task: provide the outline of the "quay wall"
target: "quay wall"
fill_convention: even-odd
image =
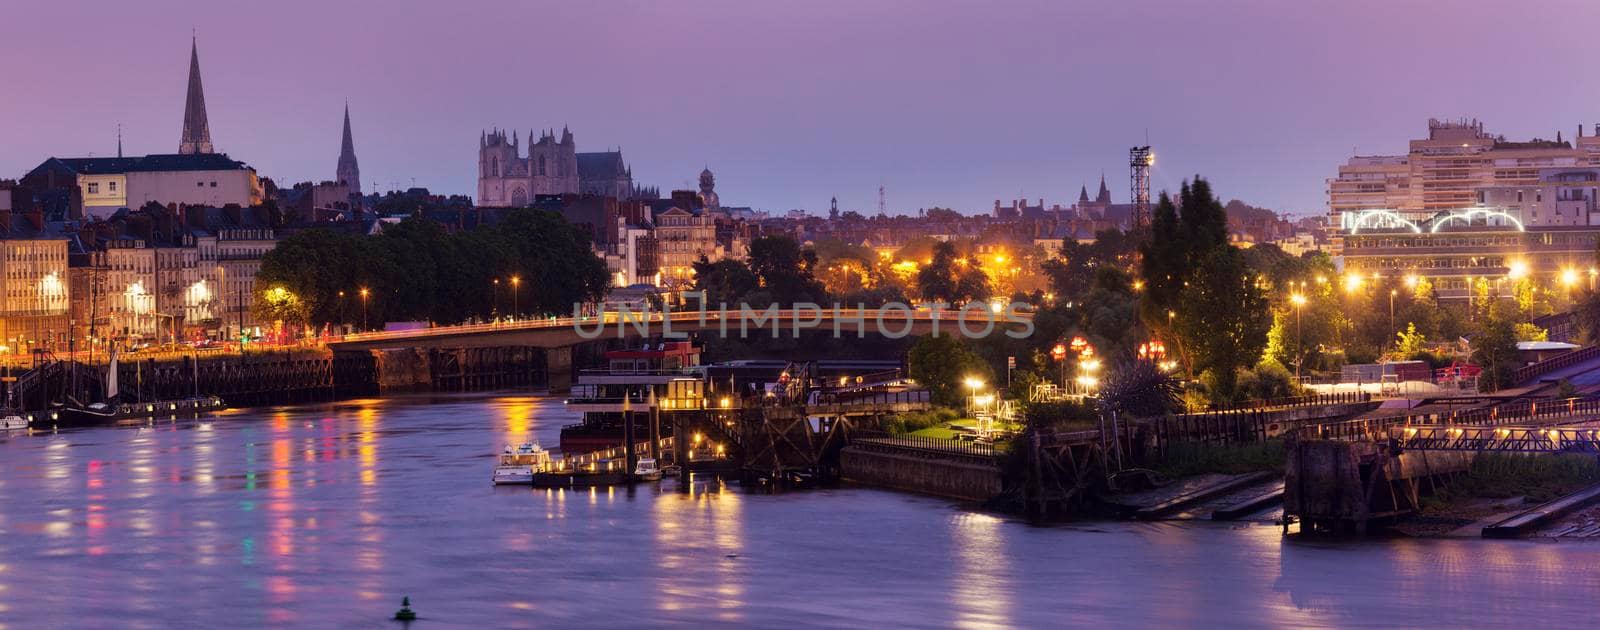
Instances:
[[[976,502],[985,501],[1002,492],[1002,476],[998,465],[980,463],[970,458],[950,458],[932,454],[888,452],[877,450],[865,450],[858,447],[845,447],[840,454],[841,475],[846,479],[868,485]]]
[[[22,411],[41,411],[62,400],[99,401],[114,393],[124,400],[165,400],[195,396],[216,396],[232,407],[302,403],[418,391],[449,392],[488,391],[520,388],[545,389],[557,394],[570,389],[572,381],[572,351],[566,348],[486,347],[457,349],[411,348],[330,352],[320,348],[192,355],[163,358],[126,358],[118,364],[117,392],[107,392],[107,366],[51,362],[23,374],[11,388],[12,398]]]

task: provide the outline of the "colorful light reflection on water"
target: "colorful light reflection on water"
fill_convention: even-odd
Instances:
[[[506,444],[535,439],[555,447],[560,426],[578,420],[553,399],[503,397],[353,401],[334,405],[233,412],[212,421],[0,437],[0,625],[15,627],[370,625],[381,623],[407,594],[426,620],[500,627],[582,623],[611,625],[882,626],[1472,626],[1537,617],[1554,626],[1588,619],[1600,587],[1600,545],[1468,541],[1286,542],[1264,525],[1130,524],[1037,528],[930,499],[859,488],[776,495],[745,494],[714,480],[701,480],[680,493],[675,484],[575,491],[493,487],[487,482],[496,452]]]

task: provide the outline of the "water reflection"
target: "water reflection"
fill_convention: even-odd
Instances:
[[[855,489],[772,496],[751,494],[706,478],[680,491],[674,481],[631,488],[563,491],[490,486],[493,455],[507,443],[536,440],[555,447],[560,426],[578,420],[555,400],[511,396],[501,399],[365,400],[324,406],[235,412],[209,422],[159,422],[143,427],[10,436],[0,442],[0,621],[20,627],[149,625],[154,627],[297,625],[366,627],[384,622],[401,595],[410,595],[426,617],[462,626],[605,625],[877,626],[1052,627],[1098,625],[1160,627],[1416,625],[1467,626],[1536,618],[1584,619],[1600,586],[1600,546],[1462,541],[1286,542],[1274,527],[1148,524],[1037,528],[926,498]]]
[[[962,513],[951,518],[953,546],[957,560],[955,570],[951,572],[954,593],[955,625],[969,628],[992,627],[1009,625],[1008,612],[1011,606],[1009,599],[1013,589],[1009,574],[1011,568],[1005,560],[1001,527],[1005,524],[996,516],[979,513]]]
[[[732,491],[719,479],[697,476],[680,488],[676,479],[665,482],[673,491],[660,493],[652,503],[654,542],[652,557],[656,558],[661,575],[656,595],[656,608],[674,617],[687,612],[691,618],[733,623],[740,621],[744,595],[739,570],[744,550],[741,495]]]

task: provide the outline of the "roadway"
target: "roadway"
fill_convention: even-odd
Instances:
[[[675,335],[716,330],[730,336],[752,335],[761,330],[774,337],[791,333],[797,325],[803,330],[836,331],[841,335],[915,336],[938,332],[960,334],[962,312],[968,314],[964,330],[978,337],[1018,328],[1032,333],[1032,313],[1012,313],[1013,321],[1007,321],[1003,313],[974,309],[965,310],[891,309],[776,309],[746,313],[709,311],[632,314],[626,318],[612,311],[597,317],[565,317],[352,334],[327,343],[333,350],[362,350],[413,347],[446,347],[451,348],[525,346],[550,348],[570,346],[596,339]]]

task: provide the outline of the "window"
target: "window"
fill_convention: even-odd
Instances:
[[[89,194],[99,194],[99,183],[88,183],[87,186]]]
[[[117,182],[113,181],[108,183],[109,191],[113,193],[117,192]]]
[[[217,182],[212,180],[209,184],[211,188],[216,188],[217,186]]]
[[[204,187],[204,182],[201,182],[197,181],[197,187]]]

